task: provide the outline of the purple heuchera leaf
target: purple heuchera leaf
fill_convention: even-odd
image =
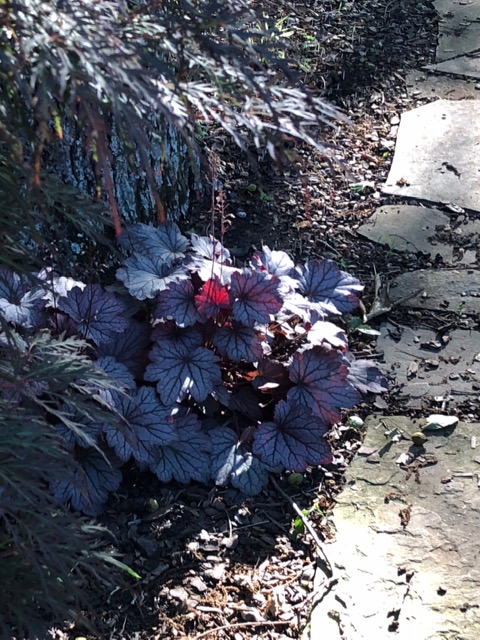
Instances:
[[[119,280],[123,282],[128,289],[131,295],[139,300],[151,299],[160,291],[164,290],[169,284],[190,277],[184,266],[180,265],[172,265],[164,260],[160,256],[140,255],[132,256],[126,260],[123,267],[117,270],[116,275]]]
[[[251,327],[247,327],[237,322],[233,322],[218,329],[213,338],[213,342],[220,354],[227,357],[234,362],[239,362],[243,360],[249,362],[255,362],[263,357],[263,350],[260,333]]]
[[[150,464],[150,468],[162,482],[169,482],[173,479],[182,483],[187,483],[193,480],[204,482],[208,481],[211,477],[210,459],[211,443],[209,436],[203,431],[197,418],[191,414],[178,419],[177,424],[177,441],[165,446],[158,447],[156,453],[156,461]]]
[[[211,430],[209,434],[211,439],[212,453],[211,465],[212,471],[212,475],[217,485],[222,486],[228,483],[231,474],[235,464],[236,451],[239,445],[237,434],[232,429],[225,427],[218,427]]]
[[[18,274],[4,267],[0,267],[0,297],[14,303],[18,304],[23,296],[29,291],[31,287],[25,278],[22,277]]]
[[[76,287],[69,291],[66,297],[60,298],[58,304],[59,309],[68,315],[75,323],[79,332],[86,338],[98,344],[111,340],[112,334],[119,333],[125,330],[128,326],[128,319],[125,315],[126,309],[124,303],[112,294],[106,292],[99,284],[88,285],[83,289]]]
[[[252,257],[252,261],[254,268],[265,271],[272,275],[279,276],[289,276],[295,267],[293,260],[284,251],[272,251],[267,246],[263,246],[261,251],[256,251]]]
[[[25,327],[34,327],[38,326],[42,318],[42,312],[45,306],[46,301],[44,300],[45,290],[39,288],[35,288],[24,278],[6,268],[0,268],[0,314],[7,321]]]
[[[157,256],[163,261],[170,265],[184,257],[189,245],[187,238],[181,234],[179,227],[174,223],[168,221],[157,227],[140,223],[130,226],[125,233],[125,237],[121,240],[124,247],[133,249],[138,254],[144,254],[152,257]]]
[[[198,295],[195,296],[196,307],[199,313],[205,318],[210,319],[208,318],[216,319],[219,315],[221,310],[230,309],[230,299],[227,291],[217,276],[214,276],[205,282]]]
[[[114,462],[107,459],[99,452],[93,449],[89,449],[84,452],[78,461],[78,466],[60,469],[50,484],[50,488],[57,500],[63,503],[70,502],[72,508],[91,516],[97,515],[101,512],[109,492],[117,490],[123,477]]]
[[[293,276],[295,275],[294,268],[294,263],[287,253],[280,251],[272,251],[267,246],[263,246],[262,251],[255,252],[251,262],[253,269],[268,273],[279,278],[279,292],[283,299],[294,291],[299,285],[298,281]]]
[[[303,322],[308,322],[313,323],[321,319],[325,318],[327,314],[324,309],[319,318],[319,312],[315,309],[313,311],[311,302],[303,295],[295,291],[290,291],[283,297],[283,306],[281,311],[276,318],[279,321],[289,320],[293,316],[297,316],[301,318]]]
[[[252,419],[257,422],[261,420],[263,416],[258,393],[249,385],[247,386],[241,386],[237,391],[233,392],[230,396],[229,408],[233,411],[236,411]]]
[[[126,392],[126,391],[135,389],[136,385],[132,373],[128,370],[126,366],[118,362],[111,356],[106,356],[97,360],[96,363],[101,369],[107,373],[112,383],[112,388],[98,388],[98,394],[109,407],[114,407],[118,395]]]
[[[187,280],[171,284],[158,295],[158,303],[155,309],[155,317],[159,319],[173,318],[178,325],[184,327],[194,325],[200,318],[195,305],[194,288],[191,282]]]
[[[332,459],[330,447],[324,436],[328,431],[329,423],[313,414],[308,407],[289,402],[280,401],[276,407],[274,421],[260,424],[254,432],[253,452],[266,462],[273,465],[281,465],[285,468],[294,471],[303,471],[310,465],[317,465],[330,463]]]
[[[268,323],[271,315],[277,313],[281,308],[283,303],[279,294],[279,282],[277,278],[259,271],[244,270],[240,273],[234,273],[231,278],[230,297],[234,317],[237,321],[250,326],[256,323]]]
[[[295,353],[289,368],[289,378],[296,386],[289,390],[287,400],[309,407],[317,415],[329,423],[336,423],[340,418],[340,409],[353,407],[360,400],[360,396],[348,380],[349,369],[342,354],[336,351],[320,347],[315,347],[311,349]]]
[[[215,385],[221,382],[221,371],[218,363],[218,359],[211,350],[201,347],[191,350],[180,344],[168,342],[154,346],[149,357],[154,362],[146,368],[145,379],[157,383],[157,389],[164,404],[168,405],[182,400],[189,392],[197,402],[202,402],[213,390]]]
[[[356,293],[361,292],[363,287],[356,278],[349,274],[340,270],[332,260],[313,260],[302,266],[296,267],[297,275],[300,285],[300,291],[309,301],[312,307],[317,309],[321,312],[336,313],[343,313],[353,311],[358,305],[359,301]]]
[[[368,360],[363,359],[357,360],[351,354],[347,354],[349,362],[349,374],[348,378],[351,384],[362,393],[380,393],[388,391],[388,382],[386,378],[374,363]]]
[[[151,335],[152,341],[159,343],[170,342],[189,350],[202,346],[204,343],[203,335],[201,329],[201,325],[195,325],[191,327],[181,328],[172,321],[158,323],[153,330]]]
[[[73,451],[77,445],[83,448],[88,448],[97,446],[98,438],[101,432],[103,424],[88,417],[73,409],[66,405],[62,405],[62,412],[67,414],[69,419],[68,427],[66,423],[60,423],[55,426],[55,430],[62,438],[62,444],[67,450]]]
[[[112,334],[109,339],[98,346],[97,353],[100,357],[112,356],[118,362],[124,364],[135,377],[140,377],[146,362],[146,350],[150,343],[150,326],[146,323],[139,322],[128,318],[128,323],[124,331],[119,334]]]
[[[231,264],[231,259],[230,252],[223,246],[221,242],[217,240],[212,236],[198,236],[195,234],[191,234],[191,243],[193,252],[204,258],[218,263]]]
[[[264,359],[258,362],[257,369],[258,375],[253,378],[252,384],[254,388],[262,390],[262,387],[269,390],[283,386],[289,383],[288,371],[285,365],[281,362],[269,359]]]
[[[148,464],[155,461],[155,453],[158,446],[170,443],[177,438],[174,415],[175,411],[172,407],[167,407],[161,403],[154,389],[149,387],[140,387],[134,395],[130,396],[118,394],[116,406],[118,412],[122,418],[122,424],[117,426],[110,424],[105,424],[103,428],[108,444],[113,448],[119,459],[125,462],[132,457],[141,463]]]
[[[131,390],[135,388],[135,382],[133,376],[126,366],[116,361],[114,357],[110,356],[105,356],[97,360],[96,364],[102,368],[108,375],[111,378],[118,384],[117,388],[120,390]]]
[[[197,273],[200,279],[205,282],[212,278],[217,277],[222,284],[229,284],[231,279],[232,274],[240,272],[240,270],[230,266],[220,261],[210,260],[199,255],[188,255],[183,264],[186,268],[193,273]]]
[[[222,486],[230,483],[244,494],[252,496],[258,494],[267,483],[268,479],[268,471],[263,463],[249,452],[240,444],[234,431],[225,427],[219,427],[210,432],[212,443],[212,475],[217,485]]]
[[[345,350],[348,345],[348,340],[345,332],[333,323],[323,321],[319,321],[311,326],[307,333],[307,341],[313,345],[318,346],[326,342],[332,346]]]
[[[49,268],[45,268],[40,271],[37,276],[39,279],[45,281],[45,286],[44,297],[47,307],[56,307],[58,299],[61,297],[66,297],[70,290],[75,287],[84,288],[86,284],[69,277],[58,276]]]

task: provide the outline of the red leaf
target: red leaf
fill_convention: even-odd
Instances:
[[[226,288],[222,285],[220,279],[216,276],[206,281],[201,289],[199,294],[195,296],[196,306],[198,311],[207,318],[217,318],[220,309],[228,309],[230,306],[229,296]]]

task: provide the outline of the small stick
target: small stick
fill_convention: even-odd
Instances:
[[[319,537],[308,518],[303,513],[297,504],[278,484],[272,475],[270,479],[273,485],[282,496],[289,502],[296,513],[301,519],[305,527],[313,538],[317,548],[317,556],[324,566],[322,568],[327,578],[334,578],[334,572],[331,564],[323,548],[322,542]]]
[[[251,622],[233,623],[213,628],[199,634],[195,636],[192,640],[198,640],[216,632],[238,628],[252,627],[261,626],[266,626],[289,625],[292,621],[253,621]]]

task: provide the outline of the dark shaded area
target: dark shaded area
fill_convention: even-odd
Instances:
[[[412,0],[386,0],[358,2],[354,1],[342,3],[336,2],[322,3],[329,5],[321,28],[328,34],[327,43],[335,43],[337,36],[341,41],[340,54],[337,61],[332,65],[327,95],[334,100],[357,93],[379,89],[393,80],[392,75],[405,73],[409,69],[415,69],[432,61],[432,46],[436,38],[438,18],[432,2]],[[344,16],[348,25],[348,30],[344,30],[344,20],[338,30],[339,14]],[[335,46],[336,53],[339,47]]]

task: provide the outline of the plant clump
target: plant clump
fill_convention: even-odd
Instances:
[[[163,482],[213,481],[219,485],[230,484],[247,495],[256,495],[267,482],[269,472],[304,471],[308,466],[328,465],[333,458],[326,436],[331,425],[341,419],[341,410],[355,406],[363,393],[384,391],[386,381],[369,361],[356,360],[348,351],[347,336],[328,318],[355,310],[362,285],[330,260],[313,260],[297,267],[286,253],[265,248],[255,253],[248,267],[234,267],[228,250],[212,237],[184,236],[176,225],[169,222],[157,228],[142,224],[130,226],[122,236],[123,249],[129,254],[117,272],[117,284],[106,287],[47,274],[53,293],[46,293],[46,280],[30,285],[12,272],[3,271],[0,304],[4,321],[13,324],[19,337],[17,345],[11,345],[11,360],[20,359],[41,340],[44,344],[70,336],[72,340],[85,340],[82,354],[97,373],[92,377],[83,374],[75,379],[76,395],[87,394],[89,399],[79,412],[67,398],[53,392],[42,370],[16,383],[15,398],[21,405],[26,397],[42,405],[64,450],[71,454],[51,469],[50,486],[57,499],[90,516],[100,513],[109,494],[120,486],[122,465],[132,460],[139,468],[152,472]]]

